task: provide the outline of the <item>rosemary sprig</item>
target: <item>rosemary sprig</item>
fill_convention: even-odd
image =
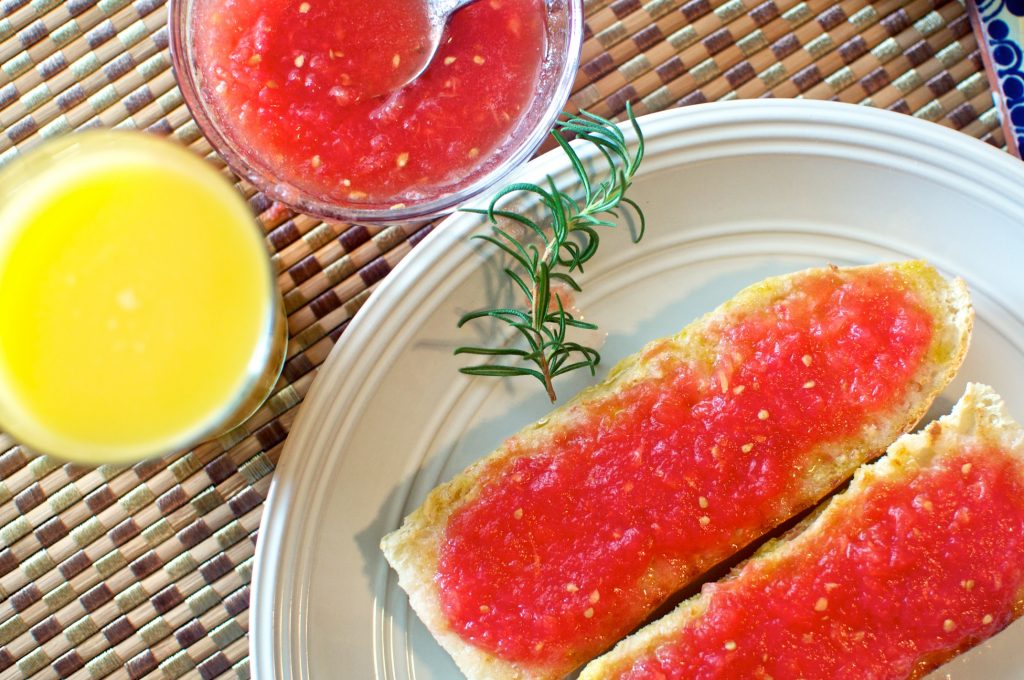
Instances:
[[[586,367],[593,375],[601,357],[597,350],[566,338],[568,328],[595,330],[597,325],[579,320],[563,307],[561,295],[551,293],[553,281],[580,293],[581,288],[576,279],[599,248],[599,228],[616,226],[621,204],[633,209],[640,222],[634,243],[644,236],[645,222],[643,212],[635,202],[625,196],[644,156],[644,140],[630,105],[625,110],[638,139],[635,151],[631,154],[622,131],[611,121],[584,111],[559,121],[550,133],[567,156],[578,178],[580,198],[558,189],[550,175],[544,187],[529,183],[515,183],[498,192],[486,210],[466,209],[487,217],[493,233],[474,236],[499,248],[513,260],[503,271],[526,300],[521,309],[513,307],[475,310],[460,317],[458,327],[476,319],[491,318],[510,326],[525,340],[526,348],[461,346],[454,353],[509,358],[515,363],[489,363],[460,368],[464,374],[501,377],[532,376],[542,383],[552,403],[556,400],[553,377]],[[607,177],[595,184],[576,151],[567,143],[564,132],[595,145],[607,163]],[[524,213],[495,207],[502,198],[513,193],[533,195],[543,212],[546,228]],[[519,237],[499,222],[499,218],[523,225],[526,237]]]

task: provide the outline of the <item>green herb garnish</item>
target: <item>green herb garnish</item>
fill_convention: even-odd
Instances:
[[[557,399],[552,383],[553,377],[581,368],[588,368],[593,376],[601,357],[596,349],[566,339],[567,328],[595,330],[597,325],[576,319],[564,307],[560,296],[552,293],[551,282],[559,282],[580,293],[581,289],[575,278],[599,248],[599,227],[615,227],[619,216],[617,209],[624,203],[640,218],[635,242],[642,238],[646,224],[640,207],[625,195],[645,153],[642,134],[629,104],[625,110],[638,139],[635,152],[631,155],[622,131],[611,121],[584,111],[559,121],[551,134],[569,159],[579,181],[580,199],[558,189],[549,175],[545,187],[528,183],[513,184],[498,192],[486,210],[466,209],[486,216],[494,232],[473,237],[492,243],[513,260],[503,271],[526,299],[522,307],[483,309],[467,313],[457,322],[459,327],[475,319],[492,318],[513,328],[524,338],[527,348],[461,346],[454,353],[513,358],[515,363],[490,363],[460,368],[463,374],[501,377],[532,376],[542,382],[552,403]],[[607,177],[595,185],[577,152],[567,143],[563,132],[594,144],[607,162]],[[532,194],[546,219],[536,221],[521,212],[495,208],[500,199],[512,193]],[[499,217],[525,226],[526,236],[521,239],[499,224]]]

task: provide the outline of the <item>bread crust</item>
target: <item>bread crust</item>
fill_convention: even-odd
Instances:
[[[971,383],[952,412],[915,433],[902,436],[890,446],[885,456],[876,462],[858,469],[849,488],[777,540],[769,542],[747,561],[737,566],[725,580],[736,578],[749,561],[759,561],[767,572],[782,563],[788,556],[806,551],[819,536],[826,534],[833,523],[857,511],[862,500],[878,482],[900,483],[947,456],[954,456],[967,445],[984,444],[1004,451],[1016,461],[1018,473],[1024,481],[1024,429],[1010,418],[1000,398],[990,386]],[[617,677],[630,668],[637,659],[648,655],[662,644],[672,639],[678,630],[704,613],[709,603],[709,593],[703,592],[679,605],[675,610],[618,643],[613,650],[591,662],[581,672],[578,680],[605,680]],[[906,680],[915,680],[983,640],[965,638],[957,648],[920,658]],[[1019,617],[1024,607],[1024,590],[1017,595],[1013,618]]]
[[[406,518],[401,528],[382,538],[381,549],[398,574],[400,586],[407,592],[412,608],[468,678],[495,680],[542,680],[562,677],[587,660],[582,658],[562,667],[531,667],[504,660],[467,643],[451,629],[444,615],[434,577],[437,572],[439,550],[450,515],[474,498],[481,488],[476,482],[486,468],[508,465],[521,450],[535,450],[555,434],[586,415],[586,403],[650,377],[654,369],[643,362],[644,349],[616,364],[605,381],[585,390],[541,420],[523,429],[499,448],[430,493],[423,504]],[[871,270],[897,272],[928,310],[934,321],[933,338],[921,368],[914,376],[903,400],[878,422],[866,425],[857,436],[816,447],[813,452],[815,463],[807,467],[816,472],[806,477],[801,493],[780,501],[779,512],[771,526],[775,526],[813,505],[848,478],[859,465],[878,456],[890,442],[913,427],[957,371],[967,350],[974,316],[967,290],[962,280],[945,280],[930,264],[915,261],[848,268],[828,268],[845,279]],[[774,301],[798,292],[802,276],[825,274],[825,268],[770,278],[745,289],[713,311],[694,321],[673,337],[658,341],[671,343],[673,351],[688,360],[710,362],[718,333],[740,314],[770,306]],[[686,586],[702,573],[758,537],[760,532],[737,537],[735,549],[695,554],[689,568],[669,585],[673,591]],[[653,568],[645,578],[664,588]],[[515,439],[517,447],[508,446]]]

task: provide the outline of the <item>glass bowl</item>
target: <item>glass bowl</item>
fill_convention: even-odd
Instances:
[[[542,0],[546,11],[544,24],[545,38],[544,52],[535,89],[520,117],[496,148],[482,156],[475,170],[460,180],[438,188],[437,193],[414,198],[404,196],[393,201],[381,200],[371,204],[345,202],[312,192],[273,168],[261,157],[260,151],[238,142],[239,131],[234,131],[222,120],[206,86],[197,58],[196,22],[197,8],[212,0],[169,0],[170,51],[177,80],[185,102],[202,132],[233,171],[270,197],[298,211],[324,219],[351,222],[400,222],[432,218],[449,212],[463,202],[489,189],[530,158],[547,136],[568,99],[579,63],[583,29],[583,0]]]

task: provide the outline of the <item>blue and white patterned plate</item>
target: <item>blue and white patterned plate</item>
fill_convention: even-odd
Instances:
[[[997,107],[1000,112],[1009,150],[1019,157],[1024,146],[1024,47],[1024,0],[968,0],[968,4],[993,88]]]

